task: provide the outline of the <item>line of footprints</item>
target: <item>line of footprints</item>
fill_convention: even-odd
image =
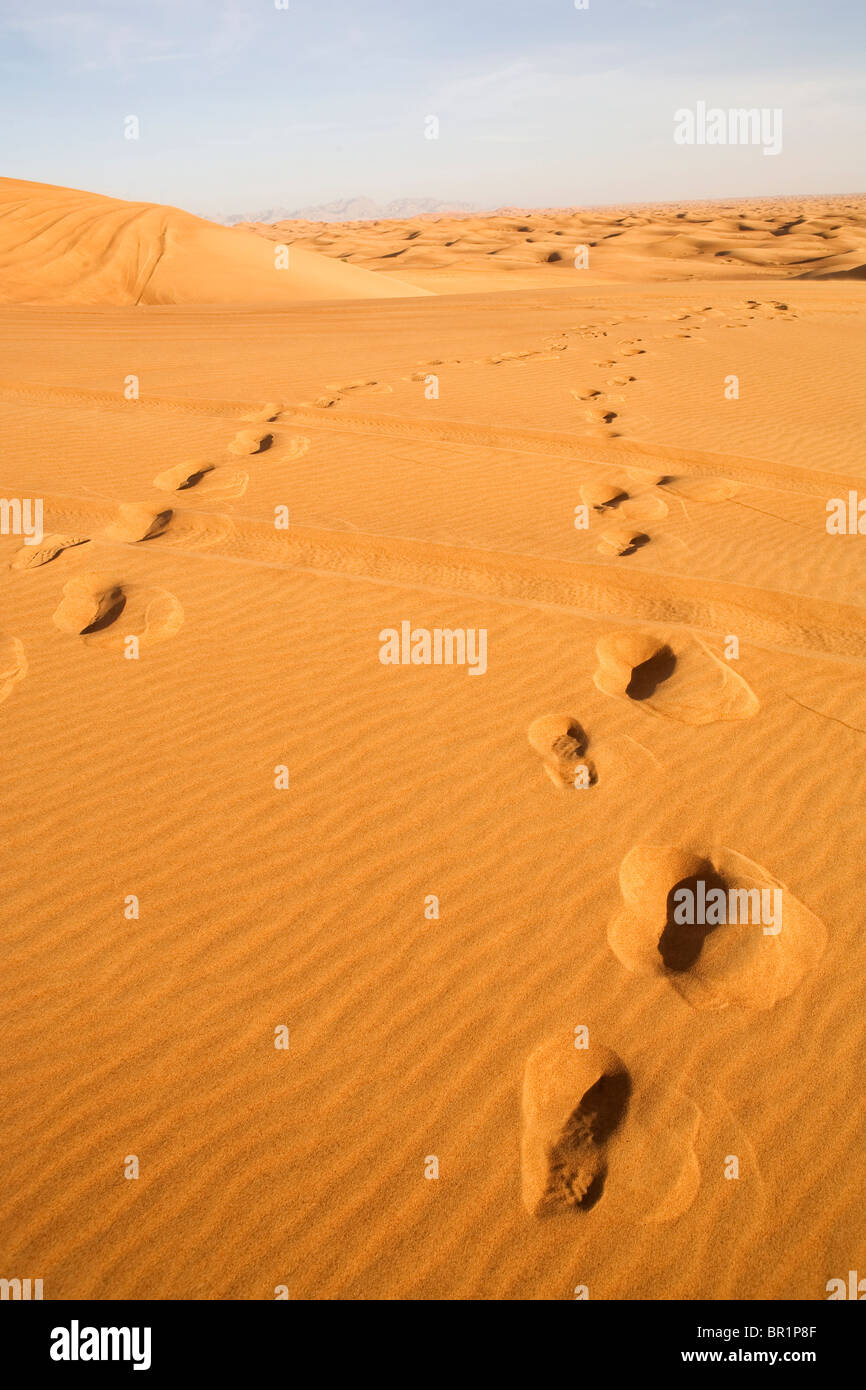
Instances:
[[[159,587],[126,583],[104,573],[87,571],[68,579],[52,621],[63,632],[80,637],[88,644],[124,650],[132,637],[139,646],[171,638],[183,624],[183,608],[176,596]],[[143,544],[167,533],[170,527],[189,545],[207,545],[224,538],[232,526],[228,517],[202,514],[190,522],[172,508],[158,510],[144,505],[121,504],[113,521],[98,537],[63,534],[48,534],[38,546],[23,545],[11,562],[11,570],[35,570],[51,562],[66,551],[89,543],[93,539],[124,544]],[[223,500],[244,495],[250,474],[232,465],[210,460],[188,460],[160,473],[152,481],[156,489],[177,495],[194,489],[197,497]],[[234,460],[266,452],[274,438],[266,426],[277,419],[281,407],[270,403],[242,419],[244,426],[227,445],[227,453]],[[20,639],[0,635],[0,703],[26,674],[27,662]],[[299,436],[288,445],[292,456],[299,456],[309,448],[310,440]]]
[[[547,1039],[530,1056],[525,1067],[522,1102],[521,1175],[523,1204],[534,1217],[591,1210],[609,1186],[619,1213],[649,1225],[674,1220],[692,1205],[702,1186],[702,1165],[712,1164],[707,1180],[723,1182],[723,1156],[751,1154],[750,1145],[729,1113],[707,1117],[705,1109],[722,1103],[707,1091],[699,1099],[671,1085],[663,1059],[638,1054],[629,1067],[583,1025]],[[638,845],[625,856],[619,871],[621,902],[607,927],[607,944],[624,969],[671,989],[692,1009],[712,1012],[727,1009],[766,1010],[791,994],[819,961],[826,943],[826,927],[765,867],[722,845]],[[745,680],[700,640],[677,631],[628,631],[609,633],[597,642],[596,688],[648,715],[693,726],[752,718],[758,713],[759,699]],[[591,738],[573,715],[550,714],[532,721],[528,742],[560,794],[592,795],[599,781]],[[741,926],[734,912],[700,914],[689,923],[678,908],[684,901],[705,901],[717,889],[716,901],[760,903],[759,922]],[[753,1195],[761,1190],[759,1173],[752,1167]]]
[[[693,1098],[655,1078],[643,1059],[633,1059],[632,1069],[581,1026],[571,1035],[549,1038],[530,1055],[524,1073],[521,1154],[523,1201],[529,1212],[539,1217],[566,1209],[589,1212],[609,1185],[617,1187],[619,1203],[650,1224],[673,1220],[693,1203],[702,1183],[698,1141],[705,1113]],[[822,955],[827,934],[822,923],[762,866],[723,846],[638,846],[627,854],[620,868],[621,906],[607,928],[608,945],[626,970],[662,981],[696,1010],[767,1009],[790,994]],[[622,631],[599,640],[595,685],[608,696],[628,701],[648,714],[694,726],[755,716],[760,702],[748,683],[698,639],[675,632]],[[166,590],[123,584],[89,571],[68,580],[54,618],[56,626],[87,641],[123,643],[130,632],[146,641],[173,636],[184,620],[180,603]],[[612,557],[632,554],[650,539],[639,525],[668,515],[662,491],[706,501],[724,500],[739,489],[727,479],[650,477],[633,469],[628,485],[603,478],[581,487],[582,502],[602,516],[617,512],[622,522],[603,531],[598,549]],[[731,931],[724,926],[682,927],[672,910],[679,891],[700,886],[736,892],[780,893],[784,902],[784,930]],[[528,739],[550,781],[561,791],[593,789],[599,780],[588,735],[572,715],[550,714],[532,722]],[[243,496],[250,476],[239,467],[205,460],[185,462],[156,475],[153,486],[172,495],[192,490],[207,498]],[[139,544],[165,533],[175,512],[124,504],[104,539]],[[273,438],[265,426],[277,418],[279,407],[270,405],[251,416],[226,449],[234,460],[266,451]],[[52,534],[38,547],[22,547],[12,562],[12,569],[37,569],[91,538]],[[0,635],[0,702],[27,673],[26,655],[17,637]],[[599,389],[587,386],[572,393],[592,411],[592,422],[607,429],[616,417]],[[327,408],[350,394],[375,394],[392,389],[372,380],[336,386],[314,403]],[[504,354],[485,360],[498,363],[531,356],[558,357],[567,344],[558,340],[537,353]],[[788,306],[747,303],[740,327],[758,312],[783,313]],[[692,336],[703,316],[679,315],[679,335]],[[639,338],[619,345],[620,356],[639,356],[644,350]],[[627,1142],[631,1161],[617,1165],[617,1150]],[[627,372],[608,383],[622,388],[636,379]],[[596,325],[581,325],[581,335],[606,336]],[[297,456],[310,446],[302,437],[290,445]],[[596,364],[615,368],[616,358]]]

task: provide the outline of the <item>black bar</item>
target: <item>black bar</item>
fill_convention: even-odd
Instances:
[[[463,1357],[449,1341],[451,1331],[472,1358],[486,1360],[488,1373],[497,1360],[530,1349],[525,1334],[537,1336],[536,1312],[508,1313],[508,1325],[495,1337],[497,1313],[472,1303],[474,1314],[439,1305],[433,1310],[394,1301],[376,1310],[358,1302],[275,1301],[271,1302],[7,1302],[0,1311],[2,1367],[15,1366],[18,1380],[32,1372],[54,1378],[136,1375],[133,1364],[140,1362],[139,1378],[192,1373],[199,1384],[208,1374],[226,1381],[237,1375],[286,1374],[299,1379],[305,1351],[331,1379],[343,1360],[353,1378],[390,1367],[408,1382],[429,1379],[438,1359],[450,1377]],[[600,1356],[610,1376],[629,1370],[666,1372],[676,1367],[699,1372],[706,1366],[778,1369],[797,1364],[826,1375],[844,1369],[851,1375],[860,1364],[863,1317],[833,1301],[699,1302],[627,1301],[578,1301],[545,1314],[546,1340],[540,1348],[539,1370],[554,1356],[564,1355],[581,1381]],[[423,1336],[422,1362],[407,1354],[401,1332]],[[110,1358],[115,1348],[128,1359],[85,1359],[92,1348]],[[88,1329],[118,1329],[118,1336],[95,1337]]]

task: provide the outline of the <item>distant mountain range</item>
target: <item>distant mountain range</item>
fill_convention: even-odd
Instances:
[[[457,212],[470,213],[479,210],[473,204],[457,201],[446,202],[430,198],[399,198],[383,204],[366,197],[356,197],[293,209],[278,206],[254,213],[220,215],[213,219],[227,225],[255,222],[270,223],[288,220],[301,220],[323,222],[350,222],[354,221],[409,218],[426,214],[443,214]]]

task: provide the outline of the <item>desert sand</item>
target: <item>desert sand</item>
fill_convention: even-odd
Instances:
[[[0,389],[4,498],[44,501],[44,539],[0,534],[3,976],[2,1239],[6,1272],[43,1278],[46,1298],[362,1299],[720,1299],[826,1298],[826,1281],[866,1267],[862,1222],[866,1167],[860,1114],[866,950],[861,870],[866,734],[866,535],[829,533],[827,502],[866,496],[862,435],[866,370],[866,200],[854,197],[417,219],[412,223],[222,228],[173,209],[0,180]],[[782,894],[782,930],[730,924],[693,937],[672,928],[672,891],[703,879],[723,890]],[[381,633],[484,630],[487,666],[382,663]],[[273,243],[289,245],[289,269],[275,269]]]

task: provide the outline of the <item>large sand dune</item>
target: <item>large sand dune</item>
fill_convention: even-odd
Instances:
[[[11,179],[0,179],[0,303],[150,305],[189,304],[255,304],[279,306],[299,301],[390,297],[423,293],[420,289],[318,255],[302,248],[292,248],[286,266],[277,266],[275,249],[247,231],[227,229],[170,206],[130,202],[71,189]]]

